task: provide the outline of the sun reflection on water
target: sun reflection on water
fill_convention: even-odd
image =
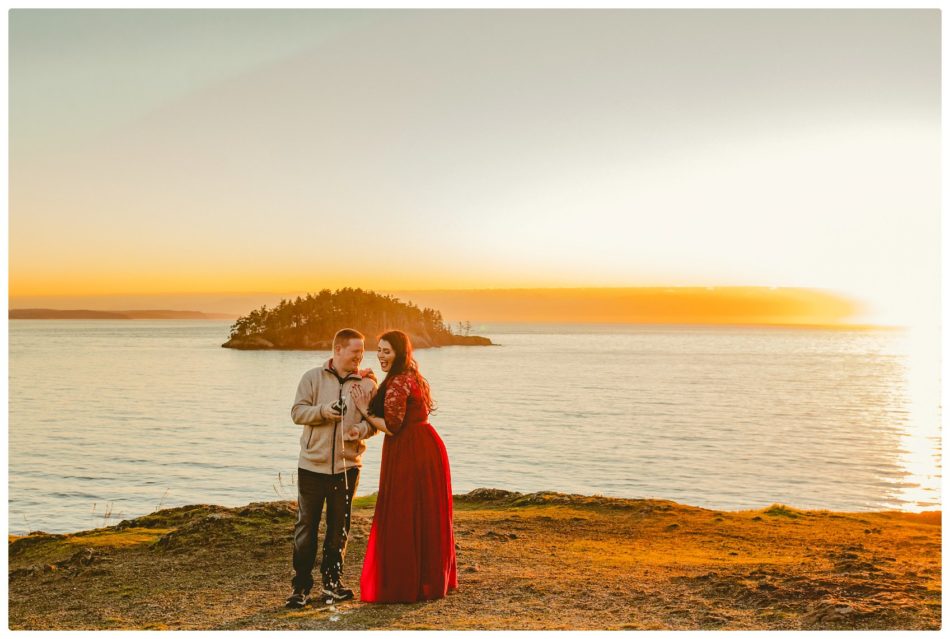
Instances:
[[[903,348],[906,410],[907,419],[900,433],[899,463],[908,474],[900,484],[900,494],[905,510],[918,511],[940,509],[942,469],[941,462],[940,367],[939,333],[935,330],[916,329],[907,331],[903,339],[897,342]]]

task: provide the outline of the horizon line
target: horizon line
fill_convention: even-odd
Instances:
[[[509,324],[540,325],[556,325],[645,326],[724,327],[817,329],[828,330],[906,330],[908,326],[897,324],[802,322],[751,322],[731,321],[727,322],[699,321],[694,322],[684,321],[581,321],[564,319],[560,320],[476,320],[477,323],[502,325]],[[221,321],[227,319],[236,319],[243,316],[237,314],[181,309],[145,309],[141,310],[121,309],[99,310],[95,309],[11,308],[8,311],[37,311],[109,313],[194,313],[219,316],[206,318],[121,318],[125,320],[152,320],[173,321],[185,319],[197,321]],[[8,321],[38,321],[61,320],[65,321],[111,319],[119,318],[8,318]]]
[[[381,290],[385,291],[390,290],[413,292],[453,292],[525,290],[587,290],[670,289],[765,289],[770,290],[793,289],[829,291],[842,291],[832,287],[797,285],[690,284],[652,284],[650,285],[630,285],[548,286],[513,286],[450,288],[382,287],[374,287],[347,285],[341,286],[321,286],[306,290],[338,290],[348,288],[372,291]],[[9,294],[7,299],[35,297],[96,297],[194,295],[260,295],[291,294],[301,289],[269,290],[245,290],[241,291],[225,290],[193,291],[131,292],[85,293],[43,293]]]

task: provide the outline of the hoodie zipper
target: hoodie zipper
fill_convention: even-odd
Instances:
[[[342,416],[340,421],[334,421],[334,428],[332,440],[331,455],[331,475],[335,473],[335,447],[337,428],[342,424]],[[343,389],[345,382],[349,377],[348,374],[346,379],[340,377],[335,370],[329,371],[335,376],[339,384],[338,402],[342,403],[343,395]]]
[[[335,442],[337,430],[337,425],[336,421],[334,425],[333,440],[332,450],[331,457],[331,475],[335,473]]]

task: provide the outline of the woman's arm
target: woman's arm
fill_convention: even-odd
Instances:
[[[383,399],[384,413],[383,417],[370,416],[368,408],[369,399],[364,396],[357,405],[363,404],[367,408],[361,409],[361,413],[372,419],[371,424],[390,435],[397,435],[404,425],[407,412],[409,399],[413,389],[412,383],[409,376],[400,374],[386,384],[385,395]],[[379,427],[380,422],[384,425],[385,429]],[[353,401],[356,403],[356,396]]]
[[[386,426],[386,422],[384,418],[375,416],[370,414],[368,407],[371,397],[370,392],[358,385],[354,385],[351,390],[351,397],[353,398],[354,404],[366,421],[370,423],[373,427],[389,435],[393,434]]]
[[[383,418],[374,416],[367,413],[363,413],[364,418],[376,429],[389,435],[394,434],[386,428],[386,424]]]

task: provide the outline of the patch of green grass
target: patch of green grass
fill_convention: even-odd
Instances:
[[[799,511],[797,511],[781,504],[775,504],[763,511],[763,514],[774,516],[786,517],[792,519],[796,519],[804,514]]]
[[[69,558],[77,550],[69,544],[65,536],[57,535],[55,536],[32,537],[22,538],[10,546],[9,555],[11,568],[22,567],[37,564],[53,564]]]
[[[489,502],[478,502],[466,501],[464,502],[455,502],[452,508],[456,511],[507,511],[512,510],[512,506],[509,504],[504,504]]]
[[[222,506],[201,504],[199,505],[191,505],[157,511],[131,520],[121,522],[117,527],[126,528],[178,528],[189,522],[214,513],[228,513],[231,509]]]
[[[268,521],[250,522],[233,522],[233,529],[234,534],[249,539],[268,539],[271,534],[271,528],[279,525]],[[288,522],[288,526],[284,527],[292,526],[292,522]]]
[[[174,529],[168,528],[128,528],[121,530],[109,529],[105,531],[93,531],[67,536],[64,543],[80,546],[105,547],[125,547],[155,542],[160,537]]]
[[[353,503],[353,508],[368,508],[375,507],[377,501],[378,493],[373,493],[373,494],[361,497],[354,498]]]

